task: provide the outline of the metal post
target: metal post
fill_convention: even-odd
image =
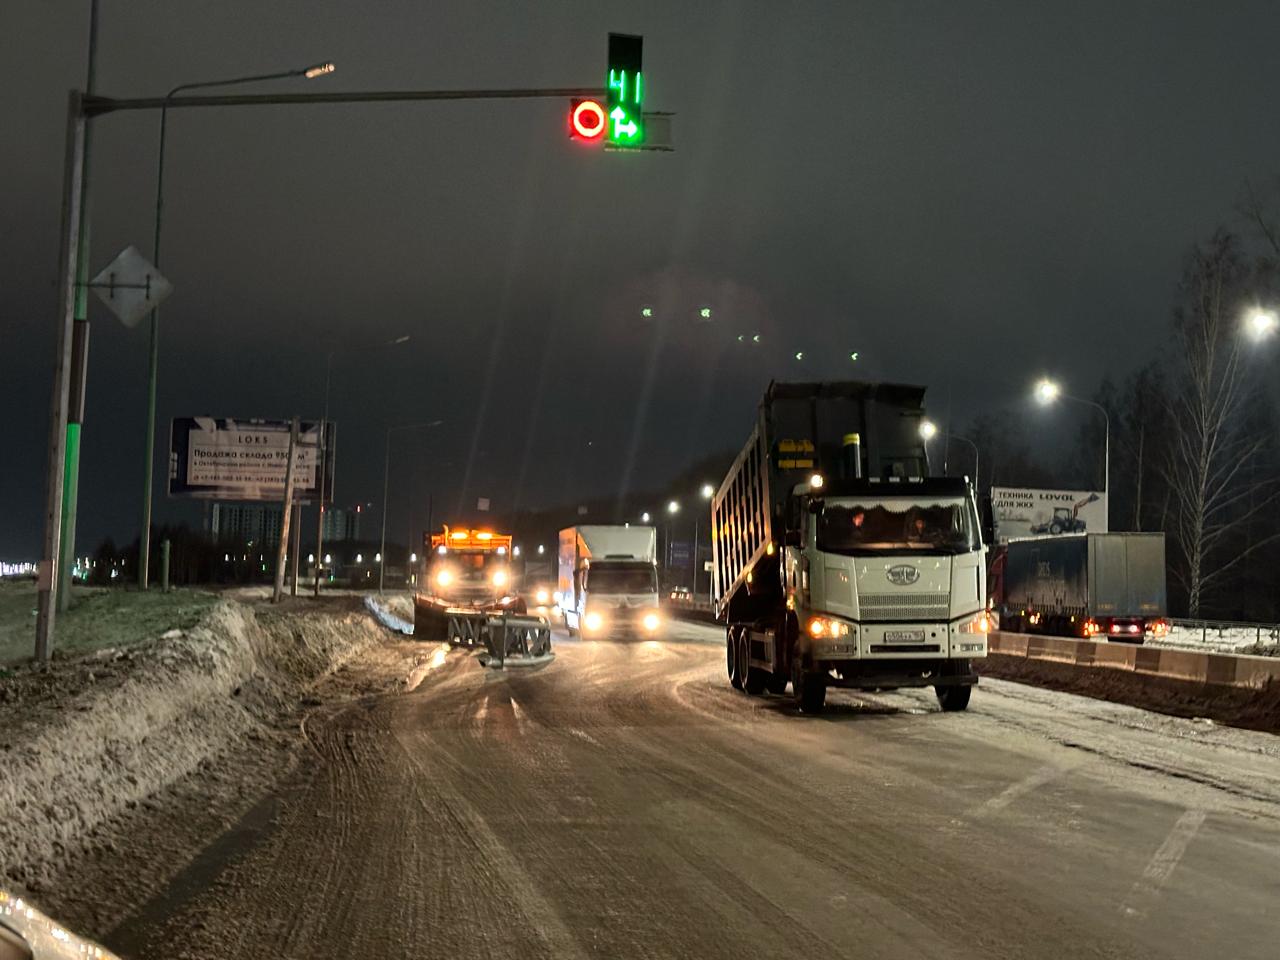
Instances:
[[[290,584],[290,596],[297,596],[299,569],[301,530],[301,501],[295,503],[292,524],[292,550]]]
[[[75,299],[76,252],[79,244],[84,173],[86,121],[80,92],[74,90],[69,93],[64,168],[61,241],[59,259],[60,307],[56,333],[56,350],[50,412],[43,555],[39,570],[36,633],[34,654],[37,661],[47,662],[52,652],[59,580],[66,429],[68,414]]]
[[[171,547],[170,540],[167,538],[161,542],[161,565],[160,578],[161,588],[163,593],[168,593],[170,589],[170,565]]]
[[[381,532],[380,539],[378,593],[383,593],[384,581],[384,571],[386,563],[386,543],[385,539],[387,514],[387,500],[389,488],[390,439],[393,427],[386,430],[384,461],[384,482],[381,509]]]
[[[90,327],[87,312],[90,249],[89,234],[89,180],[92,128],[87,126],[84,133],[82,192],[75,266],[77,282],[74,311],[71,378],[69,390],[69,406],[66,430],[65,462],[60,557],[74,557],[78,503],[78,483],[82,425],[84,419]],[[90,9],[86,95],[94,95],[96,84],[96,57],[98,30],[98,0],[91,0]],[[70,604],[73,564],[63,562],[59,568],[59,589],[57,604],[59,612],[66,612]]]
[[[296,416],[292,418],[284,495],[282,503],[281,528],[279,539],[273,596],[273,603],[279,603],[282,598],[287,561],[294,491],[299,427],[299,421]]]
[[[313,596],[320,597],[321,572],[323,564],[323,532],[326,492],[327,464],[330,456],[329,441],[329,403],[333,354],[331,350],[327,355],[326,362],[324,403],[319,442],[320,474],[317,484],[317,522]]]

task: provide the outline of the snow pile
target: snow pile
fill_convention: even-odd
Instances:
[[[393,613],[391,609],[393,606],[402,607],[404,603],[396,603],[394,599],[389,601],[385,605],[372,595],[367,595],[364,602],[366,607],[375,618],[384,626],[407,636],[412,636],[414,632],[414,624]]]
[[[105,650],[73,660],[56,661],[44,672],[30,667],[0,676],[0,885],[37,886],[75,858],[79,843],[98,825],[245,742],[254,742],[318,679],[379,638],[381,629],[352,604],[342,611],[274,611],[223,600],[196,627],[119,650]]]

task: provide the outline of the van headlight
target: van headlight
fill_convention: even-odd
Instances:
[[[585,615],[583,622],[586,630],[594,632],[600,630],[603,625],[603,619],[598,612],[590,612]]]

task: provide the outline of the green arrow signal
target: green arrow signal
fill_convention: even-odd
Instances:
[[[614,138],[624,135],[630,138],[634,138],[638,132],[638,128],[635,122],[627,119],[627,113],[620,106],[615,108],[609,115],[614,121]],[[623,123],[624,119],[628,122]]]

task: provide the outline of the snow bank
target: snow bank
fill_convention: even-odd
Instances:
[[[380,637],[380,628],[353,603],[340,610],[273,610],[221,600],[195,628],[120,650],[108,650],[71,661],[57,661],[47,670],[26,669],[0,679],[0,876],[25,887],[70,863],[81,837],[126,807],[132,807],[231,748],[256,739],[319,678]]]
[[[385,606],[376,598],[372,595],[367,595],[365,599],[365,606],[378,621],[388,628],[407,636],[411,636],[415,633],[413,623],[402,618],[390,611],[394,601],[389,601]]]

